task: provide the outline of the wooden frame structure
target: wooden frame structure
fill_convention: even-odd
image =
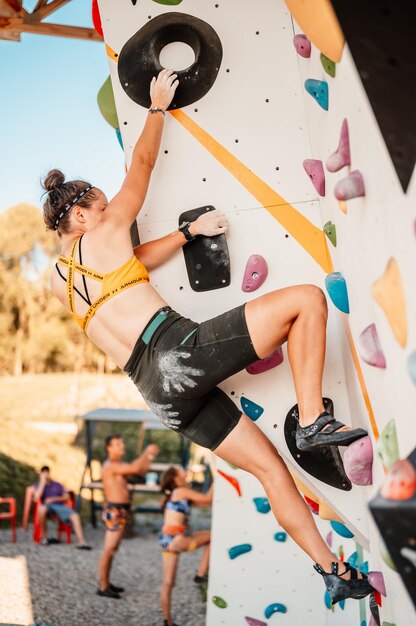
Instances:
[[[94,41],[103,41],[102,37],[96,32],[94,28],[89,28],[51,23],[44,23],[43,20],[50,15],[72,0],[38,0],[31,13],[23,8],[23,0],[0,0],[0,39],[14,41],[20,41],[21,32],[36,34],[89,40]]]

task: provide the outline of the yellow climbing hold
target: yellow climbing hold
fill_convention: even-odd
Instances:
[[[403,284],[399,267],[395,258],[390,258],[383,276],[373,285],[372,292],[373,297],[383,310],[391,327],[392,331],[400,346],[404,348],[407,342],[407,317]]]
[[[347,214],[348,210],[347,211],[347,206],[346,201],[341,201],[341,199],[338,203],[339,207],[344,214]]]

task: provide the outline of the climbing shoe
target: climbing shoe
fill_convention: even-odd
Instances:
[[[109,587],[107,587],[107,588],[103,590],[99,589],[96,591],[97,595],[108,598],[117,599],[121,599],[121,597],[118,593],[114,591]]]
[[[319,564],[314,564],[314,569],[323,576],[325,584],[332,601],[332,606],[340,601],[348,598],[361,599],[374,592],[374,589],[368,580],[366,575],[362,573],[362,578],[358,579],[358,573],[356,569],[350,566],[349,562],[344,562],[345,570],[342,574],[338,574],[338,562],[332,562],[331,573],[326,573]],[[347,572],[351,572],[351,577],[348,581],[342,578]]]
[[[117,586],[110,583],[108,587],[110,590],[116,593],[121,593],[125,591],[126,590],[122,587]]]
[[[194,580],[194,582],[198,584],[207,583],[208,581],[208,574],[202,575],[204,576],[195,575]]]
[[[164,620],[164,626],[169,626],[168,621],[166,620]],[[179,626],[178,624],[174,624],[171,626]]]
[[[354,441],[363,437],[369,434],[364,429],[359,428],[348,430],[339,430],[346,425],[338,421],[325,410],[318,417],[313,424],[302,428],[298,422],[296,432],[296,444],[298,449],[304,451],[312,451],[325,446],[347,446]]]

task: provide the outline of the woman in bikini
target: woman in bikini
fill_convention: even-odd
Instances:
[[[276,448],[250,418],[243,414],[217,384],[258,359],[266,357],[286,340],[299,410],[297,446],[306,451],[329,445],[346,445],[368,433],[361,429],[350,429],[330,416],[324,409],[321,390],[326,340],[327,305],[323,292],[314,285],[300,285],[273,291],[200,324],[183,317],[171,309],[150,284],[148,272],[168,259],[189,240],[199,236],[213,236],[227,232],[227,220],[220,211],[208,212],[169,235],[140,245],[133,252],[129,230],[143,205],[160,146],[166,110],[171,102],[178,83],[176,75],[171,70],[163,70],[150,84],[151,104],[143,130],[134,148],[131,164],[120,191],[109,201],[101,190],[82,180],[66,181],[60,170],[51,170],[42,184],[48,193],[43,206],[45,224],[59,234],[62,252],[51,278],[52,290],[92,341],[129,375],[154,413],[168,426],[195,442],[212,450],[221,458],[253,474],[262,483],[277,521],[313,560],[322,575],[334,601],[347,597],[361,598],[374,590],[361,574],[336,559],[320,535],[309,510]]]
[[[203,583],[208,581],[210,530],[198,531],[190,534],[188,525],[188,521],[192,505],[203,507],[211,506],[212,500],[212,487],[204,494],[196,491],[188,486],[186,471],[181,467],[172,466],[161,476],[160,483],[162,489],[166,495],[161,505],[164,512],[164,519],[159,543],[163,553],[163,577],[161,593],[161,603],[164,616],[164,626],[175,626],[171,614],[171,598],[176,577],[176,573],[180,552],[192,552],[198,548],[204,546],[198,569],[194,578],[194,582]]]

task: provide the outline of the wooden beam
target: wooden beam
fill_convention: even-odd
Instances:
[[[0,0],[0,17],[14,17],[20,15],[21,9],[20,4],[11,0]]]
[[[47,4],[48,0],[38,0],[38,1],[32,12],[33,13],[37,12],[38,10]]]
[[[41,7],[35,12],[32,13],[32,17],[36,17],[40,21],[54,12],[61,7],[68,3],[71,0],[53,0],[45,5]]]
[[[0,37],[4,38],[9,32],[18,33],[24,32],[43,35],[64,37],[89,40],[94,41],[103,41],[102,37],[92,28],[87,28],[74,26],[70,26],[58,24],[40,23],[28,23],[18,18],[10,18],[9,20],[0,20]]]

